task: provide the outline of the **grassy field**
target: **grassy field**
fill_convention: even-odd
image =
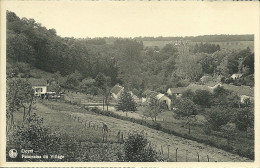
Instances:
[[[227,139],[227,134],[223,132],[220,132],[212,131],[211,134],[206,134],[203,130],[203,123],[206,119],[201,115],[199,115],[201,119],[199,119],[193,124],[191,124],[190,131],[190,135],[189,132],[189,127],[186,120],[176,119],[173,116],[174,112],[172,111],[163,111],[158,117],[158,121],[164,129],[172,130],[178,133],[183,134],[187,134],[193,137],[203,140],[208,140],[211,142],[220,146],[224,146],[231,147],[233,148],[233,152],[236,153],[252,154],[254,150],[254,140],[253,131],[255,130],[250,130],[246,136],[246,132],[244,132],[236,130],[234,135],[233,135],[231,139]],[[138,108],[137,114],[142,115],[144,109],[141,107],[142,108]]]
[[[37,113],[36,114],[44,119],[43,125],[50,129],[51,133],[58,133],[64,139],[69,142],[74,140],[73,146],[69,146],[69,149],[59,149],[62,148],[68,148],[65,146],[57,146],[57,154],[63,155],[65,156],[64,161],[118,161],[118,156],[117,156],[119,152],[123,153],[123,145],[121,142],[119,143],[117,138],[109,132],[104,134],[100,125],[95,124],[95,122],[89,123],[84,123],[77,118],[70,114],[74,112],[79,112],[86,113],[93,115],[93,113],[85,110],[81,110],[76,106],[68,105],[64,103],[58,102],[46,102],[45,104],[39,103],[36,104],[36,110],[33,111]],[[14,115],[15,124],[20,125],[22,122],[23,113],[21,112]],[[48,161],[61,161],[53,159]],[[34,161],[40,161],[38,160],[31,160]]]
[[[68,141],[72,139],[76,140],[78,145],[74,146],[69,149],[70,153],[65,155],[66,161],[118,161],[118,153],[122,156],[123,150],[123,145],[117,141],[119,141],[117,135],[119,131],[126,138],[128,133],[135,130],[138,131],[144,131],[151,144],[161,157],[169,160],[170,161],[175,161],[176,155],[175,149],[178,148],[178,161],[184,162],[187,161],[197,162],[197,153],[200,153],[200,161],[205,162],[207,161],[207,157],[208,155],[211,161],[250,161],[249,159],[235,155],[214,147],[182,138],[143,126],[135,123],[97,114],[91,111],[83,109],[79,106],[57,101],[48,101],[46,100],[42,103],[36,103],[36,113],[44,118],[44,125],[49,128],[50,128],[51,132],[56,132],[60,134],[65,135]],[[165,122],[160,124],[164,126],[175,130],[187,133],[187,128],[180,127],[181,123],[175,124]],[[101,129],[102,123],[108,125],[109,130],[106,141],[104,142]],[[15,122],[17,123],[21,122],[22,113],[17,113],[15,116]],[[200,130],[193,127],[191,133],[198,133]],[[88,126],[90,122],[91,127]],[[162,154],[162,148],[164,152]],[[74,157],[71,157],[72,153]]]
[[[181,147],[180,148],[180,160],[185,161],[185,149],[190,150],[190,152],[194,154],[188,158],[191,160],[196,161],[195,155],[196,151],[200,151],[200,153],[207,153],[207,151],[211,151],[210,156],[214,155],[214,161],[221,161],[219,160],[226,161],[231,158],[224,158],[221,156],[226,156],[231,154],[226,154],[222,155],[222,150],[216,148],[212,151],[212,147],[207,146],[207,148],[203,145],[193,141],[187,140],[184,140],[175,136],[164,133],[163,132],[163,136],[161,131],[157,131],[138,124],[127,121],[124,121],[110,117],[97,115],[93,115],[93,112],[80,108],[77,106],[60,102],[46,101],[45,105],[53,109],[58,110],[62,110],[59,112],[64,112],[64,109],[69,110],[71,114],[80,118],[80,120],[94,121],[98,123],[102,122],[106,123],[114,136],[115,136],[118,131],[124,132],[125,136],[130,130],[140,130],[138,131],[145,130],[147,133],[148,139],[154,144],[156,144],[157,151],[160,151],[162,145],[165,149],[170,143],[172,147],[177,146]],[[181,127],[183,124],[181,120],[177,122],[161,122],[162,126],[166,128],[174,130],[184,134],[188,134],[188,127]],[[214,136],[210,137],[206,136],[202,130],[200,126],[192,126],[191,135],[196,136],[197,133],[200,138],[206,138],[204,139],[210,138],[215,141],[222,143],[227,143],[225,138],[214,139]],[[170,151],[170,157],[174,158],[175,151]],[[169,113],[166,113],[166,117],[170,115]],[[183,141],[186,141],[187,143],[183,144]],[[211,149],[204,150],[209,147]],[[173,138],[176,141],[172,141]],[[216,150],[215,153],[213,151]],[[206,158],[204,155],[204,159]],[[237,159],[232,158],[235,160]],[[196,143],[196,145],[193,144]],[[174,159],[171,160],[174,161]],[[163,156],[166,157],[168,156]]]

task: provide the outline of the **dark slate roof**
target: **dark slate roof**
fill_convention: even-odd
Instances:
[[[28,80],[31,84],[33,86],[47,86],[47,81],[44,79],[43,79],[29,78]]]
[[[194,92],[197,90],[207,90],[212,92],[213,90],[208,87],[209,86],[204,85],[200,85],[192,83],[186,87],[188,88],[186,89],[189,89],[193,91]]]
[[[187,87],[179,87],[175,88],[170,88],[170,90],[172,94],[181,93],[185,92],[187,89]]]
[[[111,93],[113,93],[117,95],[123,88],[123,87],[119,85],[115,85],[111,90]]]
[[[232,91],[239,96],[245,95],[248,96],[254,97],[254,88],[252,88],[248,86],[243,86],[245,85],[238,86],[227,84],[223,84],[223,86],[224,88]]]

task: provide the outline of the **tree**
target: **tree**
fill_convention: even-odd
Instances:
[[[7,81],[7,118],[11,126],[14,124],[14,119],[13,121],[14,115],[14,113],[19,111],[20,108],[23,108],[23,113],[24,111],[23,117],[23,121],[25,121],[27,117],[31,115],[32,107],[32,106],[34,102],[34,90],[33,90],[31,85],[28,81],[20,79],[9,79],[11,80]]]
[[[245,131],[246,133],[246,137],[247,135],[247,129],[250,127],[254,127],[254,112],[253,108],[252,108],[246,107],[248,108],[243,108],[239,109],[236,116],[236,121],[235,119],[236,127],[241,131]]]
[[[249,52],[245,58],[242,64],[246,67],[250,68],[249,69],[249,74],[254,74],[254,53],[251,53],[249,49]]]
[[[157,160],[157,158],[156,151],[149,145],[148,145],[149,143],[147,139],[144,135],[143,133],[130,133],[124,144],[125,157],[125,161],[136,162],[153,162]]]
[[[178,98],[180,99],[176,99],[175,104],[176,104],[176,108],[174,116],[176,118],[182,118],[186,120],[186,126],[188,123],[189,129],[189,133],[190,135],[191,128],[191,124],[195,122],[196,122],[196,118],[194,116],[198,114],[198,108],[193,102],[193,101],[187,98]]]
[[[206,107],[210,107],[211,103],[211,99],[212,95],[209,91],[205,90],[196,90],[195,93],[193,100],[194,102],[195,103],[202,106]]]
[[[151,117],[152,121],[156,121],[157,116],[161,113],[162,113],[163,109],[163,104],[161,102],[160,103],[158,99],[151,97],[150,100],[148,107],[146,108],[143,114],[144,116]]]
[[[231,109],[224,106],[216,106],[206,110],[207,114],[207,118],[208,122],[212,125],[212,129],[216,130],[220,130],[220,128],[221,126],[226,124],[230,121],[231,117],[230,113]]]
[[[101,88],[101,90],[104,86],[106,81],[105,76],[103,73],[98,73],[98,74],[95,79],[97,87]]]
[[[182,98],[186,98],[192,100],[193,100],[193,98],[195,94],[191,89],[189,89],[185,91],[182,93]]]
[[[131,94],[131,93],[128,92],[124,90],[121,94],[117,103],[116,108],[118,110],[123,110],[121,111],[126,112],[126,117],[127,115],[127,111],[137,111],[137,104],[134,100]]]
[[[178,98],[180,99],[176,99],[175,102],[176,108],[175,113],[177,118],[184,117],[185,117],[198,114],[198,108],[194,103],[192,100],[185,98]]]
[[[238,72],[240,70],[238,68],[239,64],[236,58],[236,55],[235,54],[231,55],[228,59],[228,61],[227,66],[229,74],[233,74]]]

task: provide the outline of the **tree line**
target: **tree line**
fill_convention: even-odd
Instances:
[[[229,77],[234,73],[243,72],[245,77],[254,74],[254,55],[249,48],[241,51],[223,50],[219,46],[206,43],[202,43],[196,46],[196,50],[190,50],[188,54],[182,54],[179,48],[172,44],[166,44],[163,48],[153,47],[144,47],[142,40],[146,38],[111,38],[113,42],[108,42],[110,38],[82,38],[80,39],[59,37],[54,29],[48,29],[33,19],[19,18],[14,12],[7,11],[7,62],[12,62],[15,64],[26,63],[41,70],[57,74],[66,79],[63,83],[64,88],[79,90],[83,90],[94,83],[93,81],[102,76],[106,77],[110,87],[118,83],[123,85],[129,90],[134,90],[136,95],[140,95],[144,90],[149,89],[165,92],[167,88],[172,87],[185,86],[192,82],[196,82],[205,74],[213,75],[220,74],[224,76],[224,81],[228,82]],[[243,81],[237,83],[250,83],[253,79],[248,77]],[[224,35],[214,36],[213,37],[231,37],[233,36]],[[249,37],[245,35],[240,36],[234,36],[234,38],[243,37]],[[95,92],[96,88],[92,88],[91,91]],[[21,66],[15,69],[23,69]]]

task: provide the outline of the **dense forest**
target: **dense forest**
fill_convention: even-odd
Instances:
[[[130,38],[118,38],[114,37],[106,38],[83,38],[79,39],[73,38],[64,38],[57,35],[55,29],[48,29],[33,19],[19,18],[14,12],[7,11],[7,75],[17,75],[18,69],[27,72],[24,77],[32,77],[37,78],[37,76],[31,76],[28,69],[32,67],[58,75],[57,79],[61,77],[66,79],[61,85],[67,89],[81,90],[94,83],[101,83],[106,81],[108,86],[112,86],[119,83],[130,89],[140,93],[147,89],[159,90],[165,92],[168,87],[184,86],[192,82],[196,82],[205,74],[213,76],[217,75],[221,75],[224,82],[231,82],[230,79],[231,74],[241,72],[243,77],[234,83],[254,86],[254,54],[249,48],[242,50],[235,50],[221,49],[218,45],[206,43],[210,41],[234,41],[253,40],[253,35],[214,35],[191,37],[167,37],[150,38],[146,37]],[[188,52],[184,53],[180,52],[182,48],[173,44],[167,44],[161,50],[157,47],[144,47],[142,41],[155,39],[159,40],[160,38],[172,40],[189,40],[201,42]]]
[[[145,41],[168,41],[185,40],[189,40],[193,42],[223,42],[240,41],[254,41],[254,36],[252,35],[202,35],[204,36],[199,36],[193,37],[195,36],[177,37],[138,37],[134,39],[137,39]]]

